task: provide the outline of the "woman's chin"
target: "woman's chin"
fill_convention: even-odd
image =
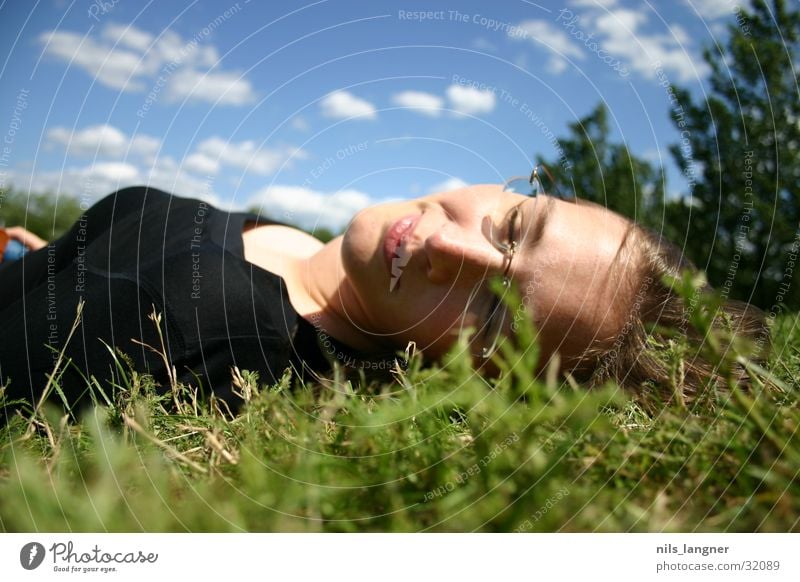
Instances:
[[[353,218],[342,236],[341,250],[342,260],[348,272],[353,272],[347,268],[364,269],[375,254],[380,248],[379,234],[376,228],[374,220],[369,219],[368,209],[361,212]]]

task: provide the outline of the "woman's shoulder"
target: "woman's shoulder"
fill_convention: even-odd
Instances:
[[[256,226],[253,222],[247,221],[245,225],[242,236],[245,248],[245,253],[255,255],[263,253],[278,254],[286,258],[306,258],[314,254],[324,246],[322,242],[305,232],[296,228],[285,225],[273,224]]]

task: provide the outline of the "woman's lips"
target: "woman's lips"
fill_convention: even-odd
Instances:
[[[392,276],[393,267],[393,263],[403,262],[404,268],[408,258],[400,247],[403,242],[410,236],[419,220],[422,214],[415,214],[401,217],[391,225],[386,232],[383,243],[383,249],[385,261],[390,274]]]

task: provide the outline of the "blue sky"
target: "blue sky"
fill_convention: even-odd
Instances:
[[[686,189],[686,183],[673,163],[667,147],[680,139],[669,118],[669,96],[661,82],[667,79],[701,96],[709,73],[701,57],[702,47],[725,41],[727,23],[735,22],[738,0],[624,0],[392,2],[324,0],[316,2],[162,2],[45,0],[35,3],[6,1],[0,8],[0,128],[3,132],[0,162],[0,186],[67,194],[92,202],[119,187],[147,183],[181,195],[200,197],[227,208],[262,207],[269,215],[310,227],[342,228],[353,213],[371,203],[413,197],[465,183],[499,182],[528,170],[535,158],[558,159],[558,137],[566,135],[568,124],[587,114],[602,100],[610,110],[615,140],[624,140],[635,153],[667,168],[668,189],[673,195]]]

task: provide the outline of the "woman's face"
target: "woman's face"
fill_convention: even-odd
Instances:
[[[358,213],[349,226],[342,240],[342,262],[359,308],[363,321],[352,321],[360,328],[401,349],[412,339],[427,356],[439,357],[452,345],[460,330],[470,326],[480,330],[486,323],[494,298],[487,281],[503,275],[509,260],[499,244],[511,239],[518,243],[508,273],[517,288],[527,311],[506,314],[503,327],[504,336],[510,335],[516,317],[533,317],[545,357],[558,350],[567,359],[578,355],[593,342],[612,338],[621,327],[625,294],[617,288],[618,281],[609,274],[630,222],[602,207],[565,201],[548,196],[533,198],[503,191],[500,185],[478,185],[412,200],[375,206]],[[482,341],[480,332],[474,335],[474,345]]]

